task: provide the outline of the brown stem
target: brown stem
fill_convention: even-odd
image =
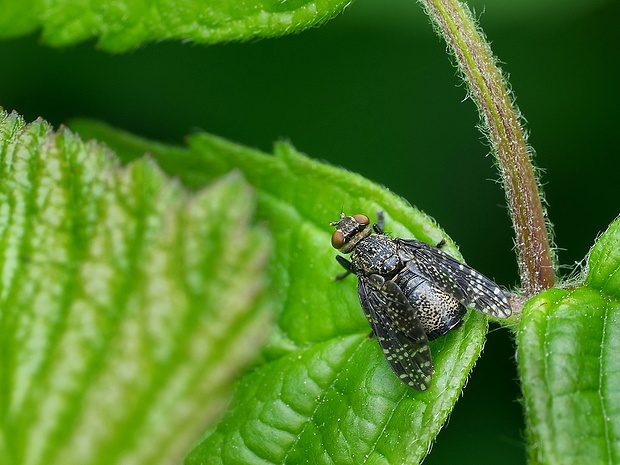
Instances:
[[[491,144],[499,166],[515,231],[519,268],[523,292],[528,297],[553,286],[555,282],[555,272],[549,238],[549,225],[546,221],[536,178],[531,162],[530,154],[520,122],[501,74],[495,63],[489,46],[478,30],[467,8],[456,0],[420,0],[435,23],[439,32],[445,39],[456,58],[459,67],[482,116],[486,134]]]

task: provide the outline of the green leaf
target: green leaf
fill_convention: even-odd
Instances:
[[[98,45],[104,49],[117,52],[124,51],[149,42],[174,39],[209,44],[233,40],[246,40],[261,37],[272,37],[298,32],[326,21],[344,10],[351,0],[245,0],[241,2],[236,0],[203,1],[197,0],[165,0],[156,3],[147,1],[99,1],[93,2],[59,1],[52,3],[47,2],[7,0],[0,3],[0,37],[10,37],[27,33],[43,27],[43,40],[53,46],[62,46],[94,38],[98,39]]]
[[[96,123],[81,121],[71,125],[84,136],[105,140],[126,162],[148,151],[168,173],[179,177],[186,184],[197,188],[209,182],[210,178],[237,169],[257,188],[258,213],[269,225],[277,244],[272,272],[272,293],[278,297],[277,325],[263,354],[263,363],[242,379],[227,415],[188,456],[186,463],[301,463],[312,457],[313,463],[415,463],[422,460],[457,399],[472,366],[479,355],[486,331],[486,319],[481,315],[470,311],[461,328],[431,344],[436,372],[430,389],[422,394],[406,388],[392,373],[375,340],[368,338],[369,328],[359,304],[354,276],[338,283],[333,278],[342,271],[334,259],[335,252],[330,245],[331,228],[329,222],[337,219],[340,211],[373,214],[382,209],[387,215],[386,228],[396,236],[417,238],[436,245],[445,236],[432,220],[392,193],[355,174],[308,159],[286,144],[277,143],[273,157],[206,134],[191,136],[187,149],[149,142]],[[447,249],[453,254],[459,254],[451,243]]]
[[[16,114],[0,114],[0,464],[50,464],[171,463],[179,460],[197,435],[221,413],[230,395],[230,383],[241,367],[254,357],[268,327],[267,301],[262,297],[269,240],[265,230],[250,225],[255,199],[252,191],[238,174],[231,175],[194,194],[188,194],[177,182],[169,180],[150,159],[141,159],[123,168],[107,149],[94,143],[86,144],[65,128],[56,133],[42,120],[27,125]]]
[[[585,284],[615,299],[620,299],[620,218],[617,218],[603,235],[599,238],[589,254],[588,261],[588,271]]]
[[[550,464],[618,463],[620,459],[620,355],[620,255],[620,219],[616,219],[598,240],[590,253],[587,274],[584,285],[565,289],[554,289],[544,292],[528,302],[523,311],[518,337],[519,359],[531,446],[530,455],[533,463]]]

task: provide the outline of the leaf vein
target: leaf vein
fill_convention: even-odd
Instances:
[[[312,412],[308,417],[304,425],[295,438],[285,455],[283,463],[286,463],[290,454],[298,443],[310,422],[316,415],[319,408],[325,400],[324,394],[317,402]],[[363,345],[364,341],[362,340],[343,362],[340,366],[343,366],[350,362]],[[332,390],[342,374],[343,370],[337,371],[331,383],[324,389],[324,393]]]
[[[601,339],[599,359],[599,381],[598,392],[601,408],[604,432],[606,453],[607,457],[607,463],[610,465],[613,463],[611,448],[612,448],[609,428],[606,401],[606,396],[603,391],[605,387],[607,376],[604,369],[604,357],[607,335],[607,325],[609,317],[609,302],[607,302],[605,306],[603,318],[603,329]]]

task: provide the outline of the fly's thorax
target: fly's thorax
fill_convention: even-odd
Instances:
[[[365,275],[376,274],[383,276],[390,276],[403,267],[402,263],[398,255],[397,245],[391,238],[386,235],[380,234],[372,234],[357,243],[351,254],[351,261],[357,273],[361,273]]]

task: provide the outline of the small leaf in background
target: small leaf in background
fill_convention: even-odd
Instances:
[[[215,43],[226,41],[278,36],[298,32],[326,21],[344,10],[351,0],[298,0],[292,1],[270,0],[221,0],[216,2],[199,0],[164,0],[159,2],[113,1],[86,2],[58,1],[51,3],[8,0],[0,3],[0,37],[13,37],[31,32],[38,28],[43,28],[43,41],[54,46],[61,46],[95,38],[102,49],[118,52],[125,51],[149,42],[173,39],[201,43]]]
[[[616,219],[598,240],[590,252],[586,277],[584,285],[565,289],[551,289],[530,300],[524,308],[518,336],[519,359],[531,447],[530,454],[532,463],[550,464],[619,463],[620,457],[620,283],[620,219]]]
[[[430,389],[422,394],[406,388],[392,373],[376,341],[367,337],[370,329],[359,304],[354,276],[338,283],[334,278],[342,270],[336,262],[330,240],[333,229],[328,223],[337,219],[342,208],[346,213],[368,213],[373,219],[378,209],[386,213],[386,229],[395,236],[418,238],[436,244],[445,234],[426,216],[389,191],[357,175],[307,158],[286,144],[277,144],[274,157],[206,134],[192,135],[187,149],[150,142],[93,122],[82,121],[71,124],[83,136],[103,140],[127,162],[147,151],[168,172],[194,188],[207,184],[211,178],[238,169],[257,190],[258,213],[269,225],[276,243],[272,272],[272,294],[278,298],[276,327],[263,354],[263,363],[242,379],[226,416],[187,457],[186,464],[245,463],[416,463],[422,460],[461,393],[463,385],[482,347],[486,331],[486,318],[475,312],[469,312],[462,327],[431,343],[436,372]],[[446,250],[459,255],[452,244]]]
[[[268,330],[268,311],[264,291],[264,270],[271,242],[264,229],[251,226],[255,195],[239,174],[233,174],[192,195],[164,175],[149,159],[141,159],[123,168],[108,150],[94,143],[86,144],[65,128],[54,134],[42,120],[28,125],[15,114],[0,113],[0,414],[0,464],[146,464],[178,462],[205,427],[221,413],[230,395],[230,385],[240,368],[253,359]]]

